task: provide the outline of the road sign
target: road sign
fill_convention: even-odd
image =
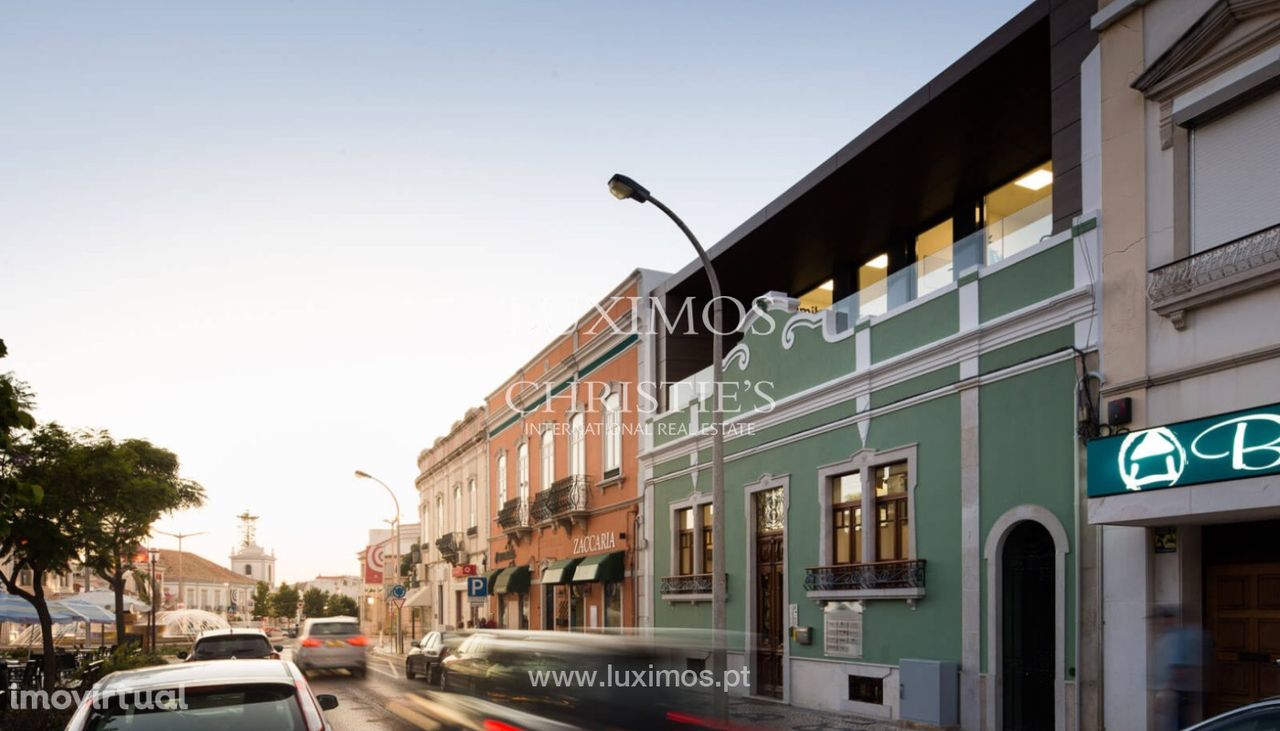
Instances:
[[[390,587],[389,592],[390,597],[394,600],[400,600],[402,603],[408,593],[406,587],[401,584],[397,584]]]
[[[396,608],[397,610],[401,610],[406,600],[402,598],[394,598],[390,601]]]
[[[487,597],[487,577],[481,576],[473,576],[467,578],[467,594],[470,599],[483,599]]]

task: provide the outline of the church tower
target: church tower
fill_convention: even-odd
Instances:
[[[274,567],[276,559],[274,553],[269,553],[256,543],[256,524],[258,517],[246,511],[237,517],[241,524],[242,541],[230,554],[230,568],[235,572],[258,581],[264,581],[270,586],[275,587]]]

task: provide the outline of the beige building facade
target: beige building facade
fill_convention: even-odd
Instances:
[[[1089,444],[1087,517],[1096,528],[1089,552],[1096,570],[1082,573],[1085,593],[1099,588],[1092,607],[1103,627],[1101,654],[1085,659],[1102,683],[1101,702],[1082,717],[1082,728],[1153,729],[1179,689],[1170,689],[1159,648],[1170,627],[1151,618],[1164,614],[1203,642],[1203,668],[1186,691],[1185,724],[1280,692],[1280,546],[1274,540],[1280,521],[1280,181],[1280,2],[1265,0],[1112,0],[1091,21],[1100,45],[1084,64],[1085,106],[1093,108],[1100,159],[1102,354],[1097,373],[1100,432]]]
[[[423,531],[420,559],[416,569],[421,580],[405,604],[416,612],[418,626],[427,629],[464,626],[469,622],[473,624],[488,616],[485,605],[468,600],[466,589],[467,576],[483,575],[486,565],[490,520],[487,472],[487,438],[485,428],[485,408],[479,407],[468,410],[462,419],[453,424],[448,434],[436,439],[432,446],[419,454],[418,465],[420,473],[415,483],[419,493],[419,516]]]

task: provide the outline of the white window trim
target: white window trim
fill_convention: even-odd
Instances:
[[[569,476],[578,476],[586,474],[586,427],[584,413],[580,410],[569,415],[568,421],[569,451]],[[575,420],[578,425],[575,429]]]
[[[495,471],[497,472],[496,487],[496,493],[498,501],[498,509],[500,510],[505,503],[507,498],[507,474],[506,455],[505,450],[500,450],[495,460]]]
[[[469,510],[469,524],[468,529],[477,527],[476,483],[475,477],[469,477],[467,487],[467,499]]]
[[[859,449],[846,461],[821,466],[818,470],[820,520],[819,539],[819,565],[824,567],[833,565],[832,552],[833,525],[832,520],[831,484],[838,477],[855,472],[859,474],[862,487],[862,563],[876,563],[868,558],[875,556],[877,531],[870,528],[876,517],[874,486],[871,473],[877,468],[906,461],[908,473],[907,486],[909,559],[921,559],[917,546],[916,488],[918,471],[917,443],[900,447],[879,451],[868,448]],[[807,591],[807,597],[814,600],[915,599],[925,596],[925,588],[819,591]]]
[[[712,504],[712,496],[708,493],[694,492],[682,499],[668,504],[669,548],[668,576],[679,576],[679,535],[680,531],[677,521],[677,512],[686,508],[692,510],[694,539],[693,544],[693,575],[702,575],[698,570],[703,564],[704,545],[701,536],[703,527],[701,506]],[[664,594],[661,598],[668,602],[685,602],[694,603],[711,601],[711,593],[700,593],[696,594]]]
[[[601,487],[621,481],[622,475],[622,412],[621,393],[611,382],[602,399],[603,409],[601,451],[602,476],[611,471],[616,471],[616,474],[607,476],[601,483]],[[609,399],[616,399],[617,403],[616,408],[609,408]],[[614,463],[610,464],[611,455]]]
[[[555,480],[555,428],[553,422],[546,422],[540,437],[540,482],[539,491],[548,489]]]
[[[530,492],[529,477],[529,452],[527,440],[522,440],[517,448],[517,493],[519,498],[527,500]]]
[[[457,483],[453,486],[452,495],[454,504],[452,512],[454,521],[453,531],[458,532],[465,530],[462,525],[463,519],[463,495],[461,483]]]

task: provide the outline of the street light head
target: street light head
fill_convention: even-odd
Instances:
[[[355,477],[360,478],[371,479],[370,475],[361,470],[355,470],[354,475]]]
[[[640,203],[646,203],[650,198],[649,191],[632,179],[622,174],[615,174],[609,179],[608,186],[611,193],[620,200],[633,199]]]

